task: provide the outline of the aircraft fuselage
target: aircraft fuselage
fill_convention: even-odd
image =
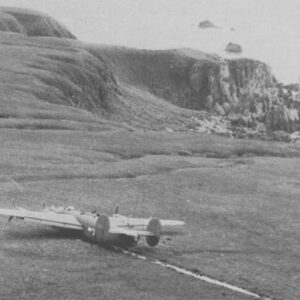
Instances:
[[[110,218],[104,215],[100,216],[99,214],[86,212],[87,213],[83,213],[79,211],[70,211],[69,214],[73,215],[83,227],[83,233],[84,237],[94,242],[103,244],[107,243],[112,244],[124,244],[122,243],[130,244],[134,244],[138,241],[138,237],[131,237],[121,234],[111,233],[109,232],[110,226],[110,219],[113,219],[115,224],[126,226],[127,225],[126,221],[126,217],[118,215],[114,215]]]

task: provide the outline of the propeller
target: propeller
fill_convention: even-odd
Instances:
[[[115,209],[115,210],[114,214],[118,214],[119,212],[119,205],[117,205]]]
[[[8,224],[13,218],[13,216],[10,216],[8,220]]]

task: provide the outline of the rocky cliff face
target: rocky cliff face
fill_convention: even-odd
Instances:
[[[236,59],[234,60],[225,60],[212,64],[207,64],[195,63],[191,71],[190,80],[193,90],[197,92],[204,102],[205,109],[218,115],[225,116],[239,114],[239,121],[242,126],[246,126],[253,127],[253,123],[258,122],[262,122],[266,125],[266,129],[270,131],[280,130],[289,131],[293,131],[298,123],[299,119],[299,110],[284,97],[282,92],[268,65],[258,61],[247,59]],[[237,118],[232,118],[236,121]]]
[[[270,104],[267,98],[267,94],[275,92],[276,83],[268,66],[263,63],[257,61],[245,59],[240,59],[238,60],[222,61],[218,64],[211,67],[206,74],[205,80],[201,80],[206,87],[200,84],[195,85],[195,82],[197,82],[195,74],[191,77],[193,87],[201,93],[201,89],[207,89],[206,94],[207,92],[205,104],[207,109],[221,115],[225,115],[234,112],[239,112],[247,115],[250,112],[265,112],[268,108]]]
[[[266,64],[256,61],[247,59],[229,60],[223,60],[219,58],[214,60],[202,59],[196,60],[189,66],[189,70],[185,70],[188,84],[184,87],[188,92],[183,105],[188,108],[203,109],[213,112],[219,115],[227,115],[233,112],[239,112],[243,114],[247,114],[251,112],[265,112],[269,109],[271,100],[269,95],[277,92],[276,87],[276,82],[269,68]]]

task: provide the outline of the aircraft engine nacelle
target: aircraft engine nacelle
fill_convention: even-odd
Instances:
[[[109,230],[110,228],[110,221],[108,216],[104,215],[100,215],[98,219],[97,220],[95,228],[95,235],[94,237],[97,242],[102,244],[108,242],[110,238]]]
[[[147,227],[147,231],[153,233],[153,236],[146,236],[146,241],[148,245],[152,247],[156,246],[159,242],[160,239],[161,229],[162,228],[160,220],[157,218],[152,218],[149,222]]]

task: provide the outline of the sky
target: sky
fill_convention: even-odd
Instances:
[[[144,0],[6,0],[0,0],[0,6],[8,6],[23,7],[41,11],[50,15],[63,24],[82,41],[94,43],[120,45],[131,47],[153,49],[161,49],[187,47],[215,53],[226,57],[224,50],[228,42],[240,43],[244,50],[242,56],[259,59],[270,64],[276,77],[285,83],[298,82],[300,73],[300,0]],[[199,21],[210,20],[222,28],[202,30],[198,28]],[[234,31],[229,29],[234,27]]]

